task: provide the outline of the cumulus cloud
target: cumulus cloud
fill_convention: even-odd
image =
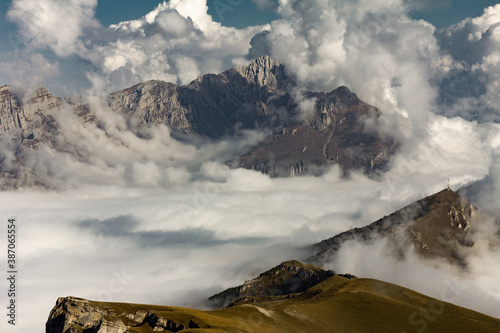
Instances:
[[[253,40],[253,47],[268,49],[273,57],[284,60],[288,67],[302,84],[313,90],[329,91],[341,85],[346,85],[367,102],[380,108],[387,114],[393,114],[408,118],[416,124],[425,123],[425,119],[436,95],[435,89],[428,82],[445,59],[440,55],[438,43],[434,35],[434,27],[427,22],[411,20],[407,15],[406,8],[401,1],[369,2],[365,1],[347,2],[321,2],[312,0],[281,2],[278,11],[284,19],[272,22],[272,26],[267,34]]]
[[[199,0],[164,2],[151,12],[142,18],[137,20],[125,22],[110,26],[107,31],[111,38],[102,45],[91,46],[91,60],[101,68],[103,76],[108,78],[115,87],[123,86],[127,84],[115,78],[119,76],[127,78],[127,81],[144,81],[148,79],[161,79],[179,84],[186,84],[195,79],[199,75],[211,72],[219,72],[232,66],[232,59],[245,55],[250,47],[249,42],[252,36],[264,29],[264,27],[251,27],[241,30],[225,27],[214,21],[207,13],[206,1]]]
[[[214,21],[207,13],[208,8],[205,0],[164,1],[144,17],[105,27],[101,26],[94,17],[97,0],[83,0],[64,2],[48,0],[42,2],[26,0],[14,1],[8,15],[9,19],[15,22],[19,27],[17,48],[25,50],[27,55],[20,55],[27,59],[31,53],[48,48],[61,57],[73,56],[77,58],[70,70],[74,76],[85,76],[95,92],[112,92],[149,79],[158,79],[181,84],[187,84],[201,74],[219,72],[230,67],[249,51],[251,37],[264,30],[266,26],[258,26],[242,29],[228,28]],[[57,80],[51,80],[51,76],[44,76],[45,83],[56,92],[67,90],[67,82],[61,85]],[[82,83],[74,79],[75,90],[82,89]],[[50,55],[44,54],[47,62],[55,60]],[[38,73],[35,68],[26,74]],[[14,57],[20,57],[18,51]],[[8,67],[8,61],[3,64]]]
[[[439,80],[439,86],[444,104],[439,111],[446,115],[457,115],[467,119],[486,122],[491,121],[500,122],[499,102],[497,93],[500,80],[499,64],[500,50],[500,4],[485,9],[483,15],[475,18],[469,18],[457,24],[439,32],[442,48],[452,56],[457,65]]]
[[[57,62],[50,61],[41,54],[39,53],[31,53],[29,54],[23,53],[23,56],[17,58],[7,59],[4,61],[0,61],[0,78],[1,82],[6,83],[26,91],[32,91],[49,79],[57,77],[60,75],[60,68]]]
[[[98,24],[94,17],[97,0],[73,0],[69,1],[51,0],[36,1],[30,0],[14,0],[8,13],[7,17],[16,23],[21,27],[20,31],[23,38],[29,40],[30,46],[37,48],[43,48],[47,47],[53,50],[58,56],[67,56],[76,52],[80,52],[84,49],[83,42],[80,38],[84,35],[85,30],[98,27]]]

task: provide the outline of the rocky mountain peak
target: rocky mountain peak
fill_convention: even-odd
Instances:
[[[250,82],[257,85],[261,87],[266,86],[272,89],[277,89],[279,86],[281,81],[285,79],[284,65],[281,63],[273,59],[267,55],[261,55],[261,56],[252,61],[248,66],[244,66],[234,69]]]
[[[162,81],[152,80],[141,83],[111,94],[107,99],[111,109],[123,115],[133,133],[142,125],[155,125],[164,124],[177,131],[213,139],[239,134],[243,130],[264,130],[270,134],[260,146],[228,163],[266,173],[272,176],[288,176],[311,172],[320,172],[323,168],[337,163],[347,175],[348,170],[360,169],[368,173],[383,170],[390,156],[397,147],[391,138],[386,138],[364,128],[364,118],[376,119],[380,111],[364,103],[346,87],[340,87],[329,93],[321,92],[304,93],[304,97],[317,101],[305,119],[298,117],[300,111],[296,100],[291,93],[296,84],[286,73],[284,65],[266,55],[262,55],[245,66],[228,70],[219,74],[206,74],[184,86]],[[0,87],[0,133],[12,130],[23,145],[16,153],[16,158],[21,162],[20,152],[25,148],[36,149],[41,141],[64,151],[63,140],[56,140],[59,130],[53,111],[67,104],[84,123],[94,121],[91,110],[81,101],[55,97],[45,87],[40,87],[31,95],[19,99],[8,86]],[[18,179],[20,172],[4,169],[0,166],[0,173],[11,179]]]

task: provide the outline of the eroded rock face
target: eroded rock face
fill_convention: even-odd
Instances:
[[[179,88],[174,84],[161,81],[152,80],[134,86],[124,90],[110,94],[109,101],[111,108],[141,119],[143,123],[165,124],[172,128],[188,133],[193,133],[191,123],[187,120],[187,116],[190,112],[187,108],[183,106],[179,100]]]
[[[448,212],[448,216],[450,217],[451,226],[463,231],[466,232],[470,231],[471,227],[471,221],[474,216],[475,212],[475,208],[471,203],[466,200],[462,200],[457,204],[452,204]]]
[[[122,322],[111,322],[103,321],[103,318],[106,314],[103,309],[93,306],[89,301],[73,297],[58,298],[55,308],[51,312],[46,327],[46,332],[49,333],[61,332],[74,333],[79,333],[90,329],[103,327],[103,330],[109,332],[110,327],[118,328],[119,327],[125,328]],[[116,328],[114,332],[117,332]]]
[[[136,328],[151,331],[178,332],[190,328],[199,328],[203,326],[203,322],[196,323],[195,318],[186,317],[184,321],[171,319],[147,310],[140,309],[134,310],[134,305],[129,305],[125,308],[117,304],[109,303],[100,303],[74,297],[66,297],[58,299],[56,304],[49,316],[46,326],[46,333],[85,333],[89,332],[98,333],[123,333],[128,332],[132,328]]]
[[[41,122],[41,118],[48,115],[51,110],[59,108],[62,104],[62,99],[54,96],[46,89],[42,87],[36,90],[34,94],[27,101],[23,102],[20,97],[15,94],[11,87],[4,86],[0,88],[0,134],[15,130],[23,130],[24,132],[33,131],[37,129],[38,122]]]
[[[217,75],[212,74],[201,76],[186,86],[178,87],[173,84],[160,81],[149,81],[112,94],[109,100],[112,108],[134,116],[144,123],[165,124],[184,133],[193,133],[212,138],[218,138],[236,133],[240,130],[262,128],[273,132],[264,143],[237,161],[233,161],[233,165],[263,172],[274,177],[299,175],[305,172],[316,170],[321,173],[320,168],[335,164],[340,165],[344,173],[357,168],[368,173],[382,170],[398,146],[392,138],[382,136],[364,127],[364,121],[368,118],[375,120],[381,115],[379,110],[363,102],[346,87],[340,87],[329,93],[307,92],[302,98],[314,101],[312,109],[301,115],[296,104],[288,92],[295,86],[294,80],[287,76],[285,66],[264,54],[246,66],[231,69]]]

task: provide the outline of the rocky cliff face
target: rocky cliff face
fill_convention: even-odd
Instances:
[[[212,74],[201,76],[186,86],[180,87],[173,84],[160,81],[149,81],[112,94],[109,99],[109,103],[114,110],[121,111],[138,118],[144,123],[166,124],[172,128],[187,133],[193,133],[215,139],[232,134],[241,129],[269,128],[274,123],[278,124],[285,120],[280,118],[280,108],[288,106],[290,98],[286,93],[277,89],[286,85],[287,81],[283,65],[266,56],[261,56],[246,66],[228,70],[218,75]]]
[[[34,163],[29,158],[31,151],[39,149],[41,145],[52,149],[64,151],[67,147],[64,139],[60,138],[60,126],[56,120],[55,114],[64,109],[69,112],[74,112],[82,122],[94,120],[88,107],[70,98],[65,99],[54,96],[47,89],[40,87],[30,95],[22,96],[17,94],[13,87],[3,86],[0,90],[0,134],[1,144],[4,149],[0,153],[0,188],[16,188],[26,186],[46,186],[34,174]],[[44,167],[37,165],[36,167]]]
[[[163,123],[185,133],[193,133],[212,138],[218,138],[236,133],[240,130],[261,128],[273,132],[262,145],[232,163],[232,165],[256,170],[274,176],[292,176],[338,163],[345,172],[355,169],[371,172],[383,169],[390,156],[398,148],[392,138],[384,137],[365,128],[364,122],[366,118],[377,119],[380,114],[379,110],[363,102],[345,86],[328,93],[308,92],[300,98],[316,101],[306,117],[300,116],[297,105],[289,93],[295,86],[293,79],[286,75],[286,66],[264,55],[245,66],[228,70],[218,75],[205,75],[182,87],[159,81],[149,81],[112,94],[109,99],[112,109],[138,117],[142,123]]]
[[[56,304],[52,311],[46,324],[46,333],[81,333],[85,332],[108,333],[120,333],[131,332],[132,328],[154,331],[177,332],[186,329],[200,328],[200,325],[207,327],[202,323],[198,324],[192,319],[172,319],[161,317],[156,314],[152,311],[143,309],[139,306],[124,309],[118,306],[108,305],[97,302],[92,302],[84,299],[72,297],[67,297],[58,299]]]
[[[51,111],[60,107],[62,103],[61,99],[54,96],[46,89],[42,87],[36,90],[34,94],[27,101],[23,102],[21,98],[15,94],[10,86],[0,87],[0,134],[13,131],[20,130],[25,138],[34,133],[25,134],[34,131],[40,128],[44,121],[49,122],[48,118]]]
[[[314,248],[317,254],[309,259],[313,262],[318,263],[326,261],[333,256],[345,242],[353,240],[368,242],[383,237],[393,240],[392,245],[396,251],[403,251],[409,246],[413,247],[417,253],[427,258],[443,258],[462,267],[466,266],[466,257],[467,251],[471,250],[474,244],[472,236],[479,222],[490,217],[477,209],[466,199],[450,189],[447,189],[411,204],[365,227],[352,229],[316,244]]]

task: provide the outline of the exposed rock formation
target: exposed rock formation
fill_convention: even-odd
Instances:
[[[232,164],[276,176],[292,176],[333,164],[339,164],[345,172],[355,169],[371,172],[383,169],[396,147],[395,142],[365,128],[364,123],[365,118],[377,119],[380,114],[379,110],[364,103],[346,87],[341,87],[329,93],[306,93],[304,98],[316,101],[306,117],[299,115],[298,107],[289,93],[296,83],[286,74],[285,66],[264,54],[246,66],[228,70],[218,75],[208,74],[200,77],[186,86],[178,87],[173,84],[160,81],[149,81],[112,94],[109,99],[111,107],[138,118],[143,123],[162,123],[186,133],[195,133],[212,138],[218,138],[236,133],[242,129],[267,129],[273,132],[262,145]]]
[[[38,131],[40,138],[44,125],[54,122],[49,115],[51,110],[59,108],[62,103],[62,99],[54,96],[47,89],[40,87],[28,101],[23,102],[21,98],[15,94],[11,87],[4,86],[0,88],[0,134],[20,130],[23,134],[23,139],[31,140],[35,138],[34,131]]]
[[[115,305],[89,301],[84,299],[73,297],[58,298],[56,305],[52,310],[46,325],[46,333],[81,333],[85,332],[112,333],[120,333],[129,332],[131,328],[154,331],[178,332],[185,329],[207,327],[202,321],[184,316],[177,316],[172,312],[172,316],[177,319],[171,319],[167,318],[163,315],[157,315],[154,311],[146,310],[142,307],[138,305],[131,305],[125,308]]]
[[[241,129],[269,128],[284,121],[282,108],[289,107],[290,96],[283,91],[277,90],[285,88],[288,82],[283,65],[267,56],[261,56],[246,66],[228,70],[218,75],[210,74],[202,76],[185,86],[179,87],[171,83],[160,81],[150,81],[110,94],[109,103],[114,110],[121,111],[139,118],[144,123],[166,124],[172,128],[187,133],[194,133],[212,138],[218,138],[232,134]]]

